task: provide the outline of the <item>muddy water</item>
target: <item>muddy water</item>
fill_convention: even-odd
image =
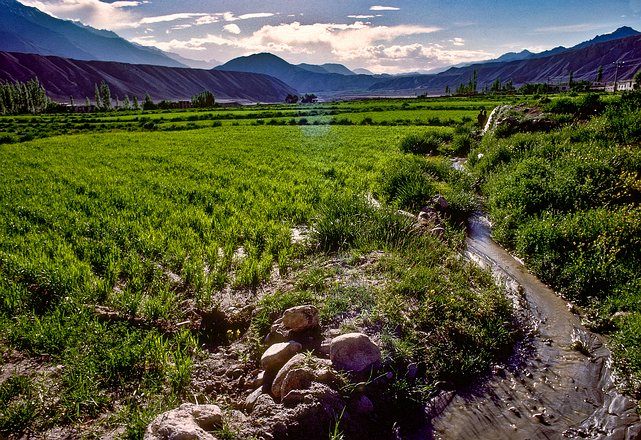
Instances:
[[[616,392],[610,368],[610,353],[599,336],[589,332],[582,326],[578,317],[569,311],[566,302],[524,269],[523,265],[492,241],[489,225],[481,216],[471,221],[468,242],[468,256],[491,268],[495,274],[512,289],[520,318],[530,330],[529,335],[521,342],[507,365],[496,369],[493,374],[479,385],[464,393],[443,394],[433,402],[428,412],[432,419],[429,437],[436,439],[548,439],[579,438],[619,440],[641,438],[641,422],[635,410],[636,402]]]

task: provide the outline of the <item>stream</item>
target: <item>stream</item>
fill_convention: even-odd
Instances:
[[[506,284],[512,295],[517,317],[530,333],[517,346],[506,365],[495,368],[491,375],[467,391],[443,393],[433,400],[427,409],[431,424],[427,438],[440,439],[546,439],[581,438],[610,440],[641,439],[641,421],[636,411],[636,401],[617,392],[610,365],[611,354],[601,338],[583,327],[578,316],[571,311],[566,302],[526,270],[522,264],[494,242],[490,235],[490,223],[479,214],[470,221],[467,243],[467,256],[485,267],[489,267],[497,278]]]

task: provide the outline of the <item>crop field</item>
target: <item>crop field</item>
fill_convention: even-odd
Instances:
[[[397,371],[416,361],[422,374],[414,381],[395,381],[387,396],[405,402],[391,407],[401,419],[405,408],[427,399],[438,383],[467,384],[508,352],[513,340],[510,306],[489,275],[459,258],[463,237],[461,219],[478,207],[468,176],[453,169],[445,157],[421,157],[401,152],[400,144],[409,136],[432,136],[454,140],[470,131],[463,118],[475,109],[452,109],[450,126],[300,124],[280,126],[256,123],[268,113],[287,112],[280,106],[272,108],[122,115],[63,115],[0,119],[5,136],[17,136],[0,148],[0,435],[13,436],[61,432],[71,435],[141,438],[147,423],[158,413],[184,402],[217,402],[235,409],[239,391],[215,394],[206,387],[200,374],[213,353],[224,353],[249,372],[256,367],[271,321],[288,306],[311,303],[320,308],[322,323],[327,328],[364,331],[379,340],[384,356],[384,370]],[[436,194],[443,194],[450,203],[452,215],[441,238],[417,231],[407,217],[396,212],[400,208],[414,211]],[[191,127],[181,131],[163,130],[172,118],[219,115],[222,126]],[[353,105],[337,104],[341,117],[379,114],[360,102]],[[409,115],[400,100],[382,113],[386,118],[421,118],[425,109]],[[30,131],[46,138],[20,142],[20,133]],[[160,121],[153,129],[140,127],[141,118]],[[308,111],[331,111],[324,104]]]
[[[340,103],[326,103],[295,106],[291,105],[260,105],[249,108],[222,108],[209,110],[120,111],[116,113],[78,114],[64,114],[37,116],[15,116],[0,119],[0,143],[10,143],[63,134],[120,131],[178,131],[199,128],[242,125],[396,125],[446,126],[451,127],[464,121],[475,121],[480,108],[492,109],[499,101],[462,99],[426,99],[422,100],[387,100]]]

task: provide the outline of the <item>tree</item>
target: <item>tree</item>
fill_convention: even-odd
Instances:
[[[295,104],[298,102],[299,98],[297,95],[288,94],[286,98],[285,99],[285,103],[290,104]]]
[[[192,106],[198,108],[209,108],[214,106],[215,102],[215,97],[211,91],[204,91],[191,97]]]
[[[133,99],[133,106],[132,106],[134,110],[138,110],[140,108],[137,96],[134,96]]]
[[[129,99],[128,95],[125,95],[123,103],[123,107],[125,110],[129,110],[131,107],[130,99]]]
[[[86,96],[85,101],[85,105],[87,112],[90,106],[90,101],[88,96]]]
[[[569,77],[568,84],[570,88],[572,88],[574,83],[573,72],[571,69],[569,72]]]
[[[490,88],[490,91],[494,93],[497,93],[501,91],[502,87],[500,78],[497,78],[492,84]]]
[[[600,65],[597,71],[596,83],[597,82],[602,82],[603,76],[603,67],[604,66]]]
[[[36,114],[44,112],[51,103],[47,96],[44,88],[39,82],[37,78],[25,82],[16,81],[15,83],[0,83],[0,114],[22,114],[29,113]]]
[[[143,103],[143,107],[142,105],[143,110],[152,110],[156,109],[156,106],[147,92],[145,95],[145,97]]]
[[[72,96],[70,96],[70,107],[72,107],[72,109],[75,105],[74,101],[74,97]]]
[[[635,74],[634,79],[634,87],[635,89],[639,89],[641,86],[641,70],[640,70]]]
[[[301,99],[301,103],[313,103],[317,102],[318,97],[314,94],[305,94]]]
[[[96,106],[99,110],[100,109],[102,108],[101,101],[101,97],[99,88],[97,84],[95,84],[95,98]]]
[[[511,92],[514,91],[514,87],[512,79],[508,80],[503,88],[503,90],[507,92]]]
[[[107,83],[103,80],[102,79],[100,86],[100,91],[102,102],[102,108],[105,110],[111,110],[112,108],[111,96],[110,89]]]

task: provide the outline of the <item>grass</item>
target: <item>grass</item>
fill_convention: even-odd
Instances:
[[[66,134],[122,131],[127,132],[166,131],[177,131],[245,125],[259,126],[264,125],[280,126],[291,125],[345,125],[420,126],[443,127],[443,133],[451,132],[451,128],[463,122],[474,120],[481,106],[491,108],[499,101],[469,98],[464,100],[459,99],[443,100],[435,99],[415,101],[410,104],[407,100],[389,100],[340,103],[325,103],[310,105],[261,105],[250,108],[225,108],[201,110],[128,111],[88,114],[59,114],[35,116],[17,116],[0,118],[0,144],[22,142],[40,138]]]
[[[487,275],[457,258],[463,238],[458,219],[475,206],[468,179],[450,168],[447,159],[418,157],[401,152],[401,140],[414,133],[454,133],[455,127],[369,124],[363,125],[258,125],[259,117],[345,117],[357,114],[418,111],[433,105],[444,111],[473,111],[478,102],[409,101],[328,104],[297,108],[282,106],[200,112],[83,115],[1,118],[2,130],[16,136],[45,138],[0,145],[0,344],[3,352],[38,362],[43,370],[60,365],[61,371],[39,380],[36,374],[17,375],[0,385],[0,432],[4,435],[45,432],[54,427],[82,426],[89,434],[123,423],[122,437],[140,439],[151,417],[188,399],[194,363],[209,354],[201,348],[209,336],[197,328],[178,330],[178,323],[190,321],[195,313],[219,309],[223,290],[256,292],[277,273],[293,279],[293,288],[251,298],[257,307],[248,336],[264,334],[275,317],[287,307],[305,303],[318,304],[326,326],[352,317],[381,335],[388,365],[398,367],[413,360],[422,364],[425,384],[444,379],[466,384],[509,348],[512,338],[509,306]],[[397,208],[415,210],[437,193],[445,194],[453,206],[445,242],[414,232],[408,219],[396,213]],[[328,269],[322,263],[336,259],[387,286],[347,283],[339,269]],[[292,243],[291,229],[302,224],[312,230],[310,245]],[[196,123],[190,130],[173,131],[165,124]],[[376,209],[364,195],[373,193],[385,206]],[[358,264],[370,255],[379,255],[366,271]],[[18,362],[7,354],[7,366]],[[83,133],[59,136],[60,131]]]
[[[639,343],[641,307],[638,275],[641,269],[640,237],[641,233],[641,153],[639,149],[640,136],[637,121],[641,114],[641,101],[637,92],[603,102],[591,95],[574,98],[562,98],[545,105],[549,111],[572,113],[572,123],[548,134],[534,133],[512,135],[504,139],[488,138],[469,155],[481,187],[486,196],[488,208],[494,222],[493,235],[525,259],[529,267],[543,280],[566,296],[587,308],[589,320],[596,329],[609,333],[615,342],[616,361],[636,394],[641,395],[637,384],[641,374],[641,347]],[[596,115],[580,123],[587,107],[598,109]]]

